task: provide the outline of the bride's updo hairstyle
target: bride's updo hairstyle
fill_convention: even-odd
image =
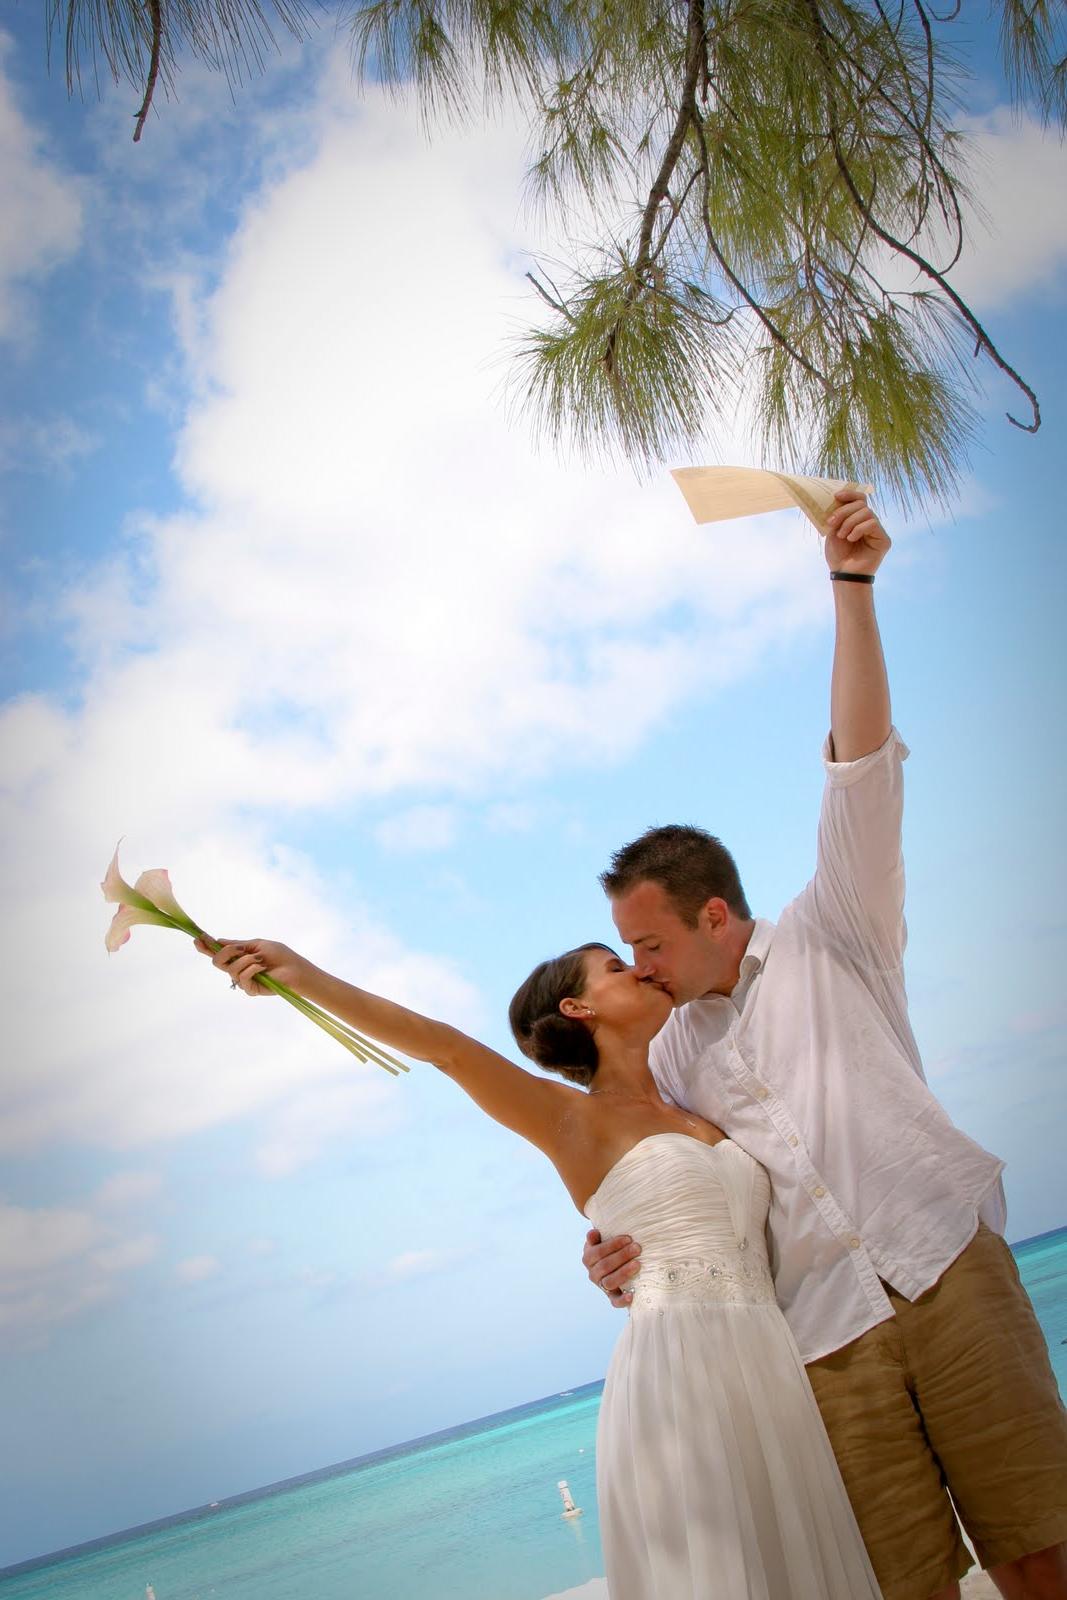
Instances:
[[[558,1008],[564,998],[580,998],[586,985],[585,956],[590,951],[611,951],[601,943],[590,943],[540,964],[517,990],[509,1006],[509,1022],[519,1049],[530,1059],[574,1083],[587,1087],[592,1081],[598,1066],[598,1052],[592,1033],[583,1020],[563,1015]]]

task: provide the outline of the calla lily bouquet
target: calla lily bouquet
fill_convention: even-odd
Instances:
[[[132,887],[120,875],[117,847],[101,887],[105,900],[118,906],[104,941],[108,952],[113,954],[129,939],[131,927],[140,924],[150,924],[173,929],[199,939],[214,951],[220,948],[188,915],[175,899],[167,869],[159,868],[142,872]],[[283,998],[362,1061],[377,1064],[394,1076],[409,1068],[340,1020],[265,974],[259,974],[256,981]]]

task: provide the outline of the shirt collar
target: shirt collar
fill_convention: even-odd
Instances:
[[[739,966],[739,984],[746,982],[760,971],[770,947],[775,930],[775,925],[765,919],[757,918],[744,955]]]

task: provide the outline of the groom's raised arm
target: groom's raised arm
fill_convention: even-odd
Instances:
[[[827,522],[825,554],[833,580],[836,629],[831,695],[831,732],[824,754],[827,782],[820,816],[816,875],[794,904],[803,919],[821,929],[848,957],[883,986],[896,985],[905,943],[903,862],[901,853],[902,761],[908,752],[892,726],[888,680],[874,606],[872,581],[891,543],[863,495],[844,489]]]
[[[851,762],[878,750],[890,735],[891,719],[888,680],[874,606],[872,580],[891,543],[865,496],[846,488],[837,494],[838,507],[828,518],[824,550],[833,581],[836,629],[831,692],[831,751],[834,762]]]

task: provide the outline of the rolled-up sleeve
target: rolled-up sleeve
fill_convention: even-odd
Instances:
[[[904,913],[905,880],[901,843],[903,796],[903,762],[909,752],[895,727],[882,747],[850,763],[831,760],[829,738],[823,750],[826,781],[819,826],[816,873],[804,894],[804,913],[860,964],[890,971],[901,966],[906,940]]]

